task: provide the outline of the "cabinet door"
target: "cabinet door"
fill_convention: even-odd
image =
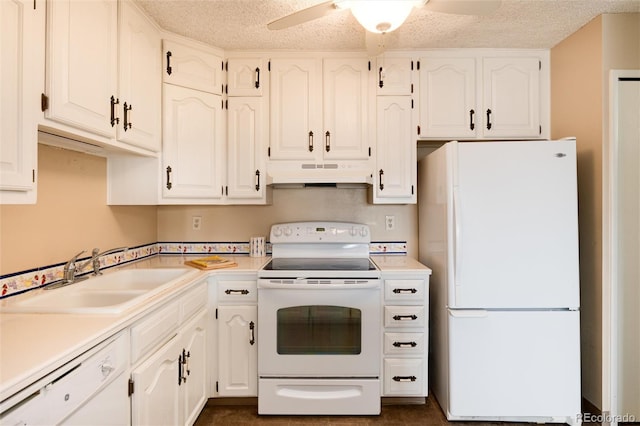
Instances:
[[[412,131],[412,99],[407,96],[377,96],[377,165],[374,180],[374,203],[415,203],[416,167],[416,144],[415,137]]]
[[[423,58],[420,63],[420,136],[430,138],[475,138],[479,124],[476,95],[476,62],[474,58]]]
[[[265,143],[264,100],[260,97],[233,97],[228,99],[227,121],[228,121],[227,145],[228,155],[228,187],[226,192],[229,199],[263,199],[265,192],[266,175],[264,165],[266,153]]]
[[[43,88],[44,57],[45,3],[41,0],[35,3],[30,0],[2,0],[0,4],[0,20],[2,28],[0,35],[0,45],[3,57],[0,66],[0,190],[4,191],[0,197],[0,203],[35,203],[35,172],[37,165],[37,128],[39,112],[38,98]]]
[[[369,118],[369,62],[365,59],[325,59],[323,66],[323,85],[324,89],[323,98],[323,133],[319,135],[318,148],[322,153],[324,159],[333,160],[368,159],[370,134]]]
[[[483,85],[484,91],[482,112],[484,123],[482,132],[485,138],[508,137],[539,137],[541,133],[540,120],[540,74],[541,62],[539,58],[483,58]]]
[[[321,126],[322,64],[320,60],[314,59],[273,59],[271,63],[270,80],[270,153],[271,160],[314,160],[321,157],[323,139]]]
[[[131,397],[132,401],[132,425],[162,425],[173,426],[181,424],[182,418],[180,393],[183,387],[179,382],[180,357],[182,349],[182,339],[174,338],[131,373],[134,384],[134,392]]]
[[[377,61],[377,66],[375,70],[376,74],[376,95],[412,95],[412,81],[413,61],[409,58],[379,58]]]
[[[218,369],[219,375],[218,390],[219,396],[257,396],[257,306],[218,306]]]
[[[163,184],[162,193],[164,198],[221,199],[223,188],[222,180],[223,172],[222,156],[224,153],[222,147],[224,131],[221,96],[168,84],[164,84],[163,159]]]
[[[117,139],[124,142],[154,151],[160,151],[161,147],[161,41],[159,32],[143,13],[130,1],[120,1],[119,41],[119,70],[118,89],[120,101],[119,110],[120,121],[117,126]]]
[[[163,82],[221,95],[223,87],[223,63],[222,59],[209,50],[195,45],[191,45],[169,40],[163,40]]]
[[[118,98],[116,90],[117,68],[117,2],[113,0],[80,1],[68,0],[47,1],[48,14],[47,79],[47,92],[49,96],[49,108],[46,112],[47,118],[99,135],[111,138],[115,135],[116,120],[112,120],[112,110],[117,106]]]
[[[207,399],[207,388],[206,384],[208,375],[206,345],[206,331],[207,311],[205,309],[183,328],[183,357],[185,362],[183,370],[186,380],[182,385],[184,412],[183,424],[188,425],[194,424]]]
[[[265,82],[268,77],[267,70],[263,63],[263,60],[259,58],[229,58],[227,64],[227,75],[228,83],[227,92],[229,96],[262,96]]]

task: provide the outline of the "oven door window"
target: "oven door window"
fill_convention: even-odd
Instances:
[[[338,306],[316,305],[281,308],[277,312],[277,353],[283,355],[357,355],[361,353],[361,343],[362,313],[360,309]]]

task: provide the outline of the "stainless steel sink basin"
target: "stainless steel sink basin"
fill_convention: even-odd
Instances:
[[[197,274],[196,270],[185,268],[160,268],[156,269],[126,269],[91,278],[53,290],[41,290],[32,294],[28,293],[4,300],[1,306],[2,312],[61,313],[114,314],[120,313],[154,296],[191,275]]]

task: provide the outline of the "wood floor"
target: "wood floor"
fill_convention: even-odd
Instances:
[[[206,405],[196,422],[194,426],[227,425],[315,425],[322,426],[337,425],[341,426],[350,425],[358,426],[363,425],[392,425],[396,426],[413,425],[419,426],[432,425],[445,425],[449,424],[439,406],[431,396],[424,404],[394,405],[383,404],[381,415],[377,416],[257,416],[257,405],[222,405],[210,402]],[[502,426],[513,425],[518,423],[510,423],[456,422],[451,424],[455,426],[469,425],[474,426],[498,425]]]

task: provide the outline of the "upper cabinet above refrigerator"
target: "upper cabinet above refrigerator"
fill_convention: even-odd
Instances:
[[[455,50],[431,51],[419,61],[420,109],[418,133],[420,139],[487,139],[549,139],[549,65],[548,51],[531,50],[527,51],[471,50]]]

